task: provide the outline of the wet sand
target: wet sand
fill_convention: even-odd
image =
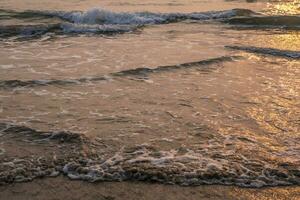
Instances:
[[[123,199],[142,200],[161,200],[165,199],[176,200],[182,200],[186,199],[191,200],[208,199],[225,200],[223,199],[252,200],[283,200],[287,199],[292,200],[296,200],[300,198],[300,187],[276,187],[257,189],[242,188],[230,186],[213,186],[183,187],[172,185],[153,184],[137,182],[116,182],[94,183],[88,183],[80,181],[71,181],[63,177],[37,179],[32,182],[26,183],[18,183],[6,186],[1,186],[0,189],[1,194],[0,199],[5,200],[9,199],[12,200],[30,200],[41,199],[45,200],[72,199],[77,200],[81,199],[92,200],[119,200]]]

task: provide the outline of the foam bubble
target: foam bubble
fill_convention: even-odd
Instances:
[[[106,34],[121,33],[133,31],[138,28],[136,27],[138,26],[124,25],[101,25],[93,24],[95,25],[83,24],[76,24],[68,23],[65,23],[61,24],[62,31],[65,33],[95,33]]]
[[[198,152],[187,149],[188,150],[184,153],[177,149],[173,149],[168,151],[160,151],[150,146],[145,145],[141,145],[131,149],[124,149],[105,161],[91,161],[83,165],[73,162],[68,163],[64,168],[64,173],[72,179],[78,179],[90,181],[116,181],[129,180],[152,181],[157,181],[163,183],[186,185],[217,184],[236,185],[246,187],[260,187],[265,186],[288,185],[300,183],[299,170],[293,168],[289,169],[271,164],[267,162],[259,160],[249,160],[242,156],[234,155],[223,155],[224,158],[213,158]]]

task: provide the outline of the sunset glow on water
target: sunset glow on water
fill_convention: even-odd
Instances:
[[[39,0],[2,0],[0,7],[0,185],[7,185],[17,182],[30,182],[37,178],[63,176],[73,180],[93,182],[116,182],[120,181],[167,184],[183,186],[224,185],[236,186],[243,188],[259,188],[273,186],[300,186],[300,1],[259,1],[187,0],[106,1],[87,0],[83,1]]]

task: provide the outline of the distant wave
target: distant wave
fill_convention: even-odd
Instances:
[[[179,64],[177,65],[161,66],[154,68],[138,68],[120,71],[106,75],[90,77],[85,77],[76,79],[50,80],[6,80],[0,81],[0,89],[10,89],[24,87],[34,87],[38,86],[57,85],[69,85],[85,83],[97,82],[102,81],[109,80],[114,77],[136,77],[145,78],[149,74],[154,73],[165,72],[175,70],[202,67],[206,65],[223,62],[229,62],[239,58],[241,58],[237,56],[222,56],[224,57],[219,57],[195,62]]]
[[[237,9],[221,11],[200,12],[190,13],[165,13],[167,14],[159,13],[143,12],[131,13],[121,12],[119,13],[101,9],[92,9],[85,12],[74,11],[72,12],[43,12],[39,14],[60,18],[69,22],[79,24],[129,24],[141,25],[150,24],[159,24],[176,22],[189,19],[194,20],[202,20],[219,19],[230,18],[236,16],[247,16],[255,13],[250,10],[244,9]]]
[[[258,27],[264,27],[273,28],[271,27],[279,28],[296,29],[300,29],[300,16],[295,15],[291,16],[269,16],[261,15],[259,16],[251,16],[235,17],[227,19],[224,20],[224,22],[234,25],[240,25]]]
[[[283,50],[272,48],[265,48],[250,46],[226,46],[226,48],[237,50],[239,50],[244,51],[252,53],[265,54],[269,55],[282,57],[296,59],[300,59],[300,51]]]
[[[42,23],[37,25],[16,25],[0,26],[0,34],[2,37],[19,36],[39,36],[48,33],[66,34],[71,33],[81,33],[114,34],[134,31],[139,28],[151,24],[160,24],[173,23],[186,20],[217,20],[229,18],[236,16],[248,16],[254,14],[251,10],[243,9],[237,9],[221,11],[187,13],[168,13],[164,14],[162,13],[140,12],[135,13],[119,12],[114,12],[102,9],[98,9],[94,8],[85,12],[77,11],[66,12],[62,11],[27,11],[21,12],[1,10],[0,20],[5,20],[14,18],[17,19],[35,19],[35,23],[40,19],[55,19],[59,21],[59,23],[49,24]]]
[[[85,12],[81,11],[72,11],[68,12],[62,11],[27,11],[19,12],[8,10],[0,10],[0,20],[5,20],[14,18],[19,19],[32,19],[36,22],[40,19],[55,19],[60,22],[52,24],[44,24],[44,23],[36,25],[16,25],[0,26],[0,36],[4,37],[17,36],[39,36],[47,33],[66,34],[82,34],[86,33],[105,34],[116,34],[130,32],[134,31],[146,25],[157,24],[175,23],[186,20],[194,20],[198,21],[213,20],[238,26],[267,27],[293,28],[298,29],[300,28],[300,17],[296,15],[290,16],[269,16],[257,13],[247,9],[236,9],[220,11],[197,12],[191,13],[162,13],[140,12],[131,13],[127,12],[114,12],[98,8],[94,8]]]

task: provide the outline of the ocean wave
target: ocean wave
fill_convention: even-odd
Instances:
[[[63,33],[92,33],[105,34],[109,34],[124,33],[134,31],[140,27],[141,26],[129,25],[121,25],[107,24],[101,25],[93,24],[95,25],[83,24],[64,23],[60,26]]]
[[[240,56],[220,56],[222,57],[218,57],[199,61],[186,63],[175,65],[163,66],[159,66],[155,68],[138,68],[120,71],[112,74],[114,76],[145,76],[149,74],[154,73],[165,72],[175,70],[193,68],[198,67],[202,67],[208,65],[225,62],[231,62],[241,58]]]
[[[20,126],[12,124],[2,123],[0,123],[0,131],[2,135],[6,135],[13,134],[15,138],[16,137],[26,137],[30,138],[31,141],[35,142],[48,141],[53,140],[59,142],[66,142],[75,143],[73,142],[79,143],[83,142],[84,138],[83,136],[79,134],[66,131],[49,132],[41,131],[36,130],[25,126]]]
[[[62,174],[74,180],[83,180],[92,182],[103,181],[134,181],[157,182],[167,184],[175,184],[187,186],[209,184],[234,185],[245,187],[256,187],[286,185],[300,185],[300,171],[297,162],[292,162],[276,160],[277,155],[270,152],[272,158],[252,157],[248,155],[243,155],[243,152],[227,151],[223,148],[219,151],[213,151],[193,150],[186,148],[180,147],[168,150],[161,150],[154,146],[147,144],[136,145],[129,147],[124,147],[119,150],[103,155],[97,141],[86,138],[79,134],[62,131],[53,132],[49,131],[39,131],[25,126],[21,126],[10,124],[0,123],[0,132],[4,142],[17,142],[24,148],[31,144],[38,143],[37,148],[43,151],[50,150],[44,147],[57,148],[60,144],[61,151],[56,152],[54,156],[48,156],[42,157],[30,154],[21,158],[15,157],[4,159],[0,159],[0,185],[9,183],[27,181],[40,177],[51,176],[55,176]],[[6,154],[5,144],[2,153]]]
[[[41,36],[47,34],[84,34],[88,33],[101,34],[109,35],[130,32],[137,30],[141,26],[127,25],[97,25],[81,24],[63,23],[58,24],[50,24],[28,25],[18,25],[4,26],[0,26],[0,36],[6,38],[15,36],[24,37],[36,37]]]
[[[236,16],[247,16],[255,13],[250,10],[244,9],[237,9],[221,11],[200,12],[190,13],[167,13],[165,14],[161,13],[141,12],[133,13],[121,12],[119,13],[101,9],[94,8],[85,12],[81,12],[77,11],[73,12],[45,12],[44,14],[54,17],[57,17],[72,23],[81,24],[134,24],[138,25],[153,24],[159,24],[176,22],[189,19],[194,20],[198,20],[221,19],[228,18]]]
[[[237,50],[245,51],[251,53],[263,54],[275,56],[288,58],[295,59],[300,59],[300,51],[283,50],[272,48],[266,48],[250,46],[226,46],[226,48]]]
[[[225,19],[224,22],[235,25],[253,26],[256,27],[266,27],[270,28],[274,27],[276,28],[280,27],[283,28],[296,29],[300,29],[300,16],[296,15],[286,16],[269,16],[262,15],[258,16],[252,16],[236,17]]]
[[[208,184],[235,185],[243,187],[252,187],[257,188],[265,186],[292,185],[300,184],[300,172],[296,165],[290,163],[283,166],[278,165],[261,160],[254,160],[248,159],[242,155],[234,153],[230,154],[226,153],[220,153],[217,159],[192,150],[187,150],[183,154],[180,149],[174,149],[167,151],[161,151],[151,146],[145,144],[136,146],[133,148],[124,148],[109,159],[100,161],[91,160],[85,164],[81,164],[74,162],[70,162],[63,167],[63,173],[73,180],[84,180],[92,182],[99,181],[119,181],[134,180],[152,182],[157,182],[169,184],[175,184],[189,186]]]
[[[55,20],[55,24],[28,25],[10,26],[1,26],[0,31],[1,36],[13,36],[17,35],[28,36],[32,35],[33,36],[42,35],[51,32],[64,34],[73,33],[82,34],[87,33],[106,34],[130,32],[146,25],[173,23],[188,20],[202,21],[209,20],[216,20],[221,22],[239,26],[241,25],[246,26],[264,27],[299,28],[300,26],[300,19],[298,15],[288,16],[269,16],[254,12],[247,9],[235,9],[220,11],[197,12],[189,13],[162,13],[140,12],[131,13],[127,12],[114,12],[99,8],[94,8],[83,12],[85,11],[72,11],[68,12],[62,11],[25,11],[21,12],[0,10],[0,20],[4,20],[12,18],[21,19],[34,19],[34,21],[43,20],[47,19],[51,21],[51,19]]]
[[[85,12],[79,11],[63,12],[65,11],[27,11],[21,12],[0,10],[0,20],[5,20],[10,18],[23,19],[28,19],[32,18],[36,23],[39,19],[43,20],[48,19],[48,20],[55,19],[55,24],[44,24],[44,21],[37,25],[17,25],[1,26],[0,33],[2,37],[17,36],[19,35],[24,36],[36,36],[48,33],[60,33],[64,34],[73,33],[93,33],[104,34],[121,33],[133,31],[145,25],[158,24],[173,23],[186,20],[216,20],[230,18],[236,16],[248,16],[254,14],[251,10],[241,9],[236,9],[221,11],[186,13],[162,13],[140,12],[133,13],[123,12],[114,12],[107,10],[94,8]]]
[[[31,37],[43,35],[50,32],[56,32],[60,30],[61,29],[60,24],[40,24],[38,25],[16,25],[0,26],[0,36],[5,37],[3,38],[7,37],[18,36]]]
[[[72,159],[77,160],[80,155],[80,149],[82,145],[88,142],[86,137],[80,134],[67,131],[41,131],[24,126],[7,123],[0,123],[0,134],[1,140],[3,145],[1,149],[0,166],[0,186],[5,184],[17,182],[24,182],[33,180],[34,178],[38,178],[48,176],[52,177],[60,174],[60,168],[68,163]],[[38,148],[43,155],[36,154],[36,151],[31,149],[29,154],[22,149],[19,153],[24,153],[23,156],[16,156],[15,153],[10,151],[10,144],[6,145],[8,141],[14,143],[12,144],[20,145],[24,147],[32,147],[32,143],[43,148]],[[14,147],[18,150],[18,145]],[[7,155],[8,151],[12,154]],[[75,151],[71,149],[77,149]]]
[[[107,81],[112,79],[115,77],[125,77],[146,78],[147,75],[154,73],[165,72],[175,70],[192,68],[201,67],[213,64],[225,62],[230,62],[242,58],[238,56],[223,56],[221,57],[213,58],[194,62],[186,63],[175,65],[163,66],[159,66],[155,68],[138,68],[126,70],[121,71],[112,73],[106,75],[90,77],[85,77],[74,79],[54,80],[56,79],[48,80],[6,80],[0,81],[0,89],[10,89],[26,87],[33,87],[42,86],[57,85],[61,86],[78,84],[85,83],[89,83],[103,81]]]
[[[219,19],[230,18],[236,16],[248,16],[256,13],[252,11],[247,9],[236,9],[220,11],[197,12],[191,13],[162,13],[140,12],[131,13],[127,12],[114,12],[107,10],[99,8],[94,8],[84,12],[82,11],[72,11],[68,12],[62,11],[34,11],[14,12],[10,11],[12,17],[17,18],[25,17],[30,18],[39,17],[54,18],[58,18],[67,21],[71,23],[82,24],[131,24],[135,25],[156,24],[168,23],[191,19],[194,20],[200,20]]]
[[[75,79],[70,79],[58,80],[53,79],[45,80],[8,80],[0,81],[0,88],[4,89],[8,89],[26,87],[32,87],[43,86],[52,85],[61,86],[78,84],[83,83],[99,81],[108,80],[108,78],[104,76],[100,76],[98,77],[87,77]]]

